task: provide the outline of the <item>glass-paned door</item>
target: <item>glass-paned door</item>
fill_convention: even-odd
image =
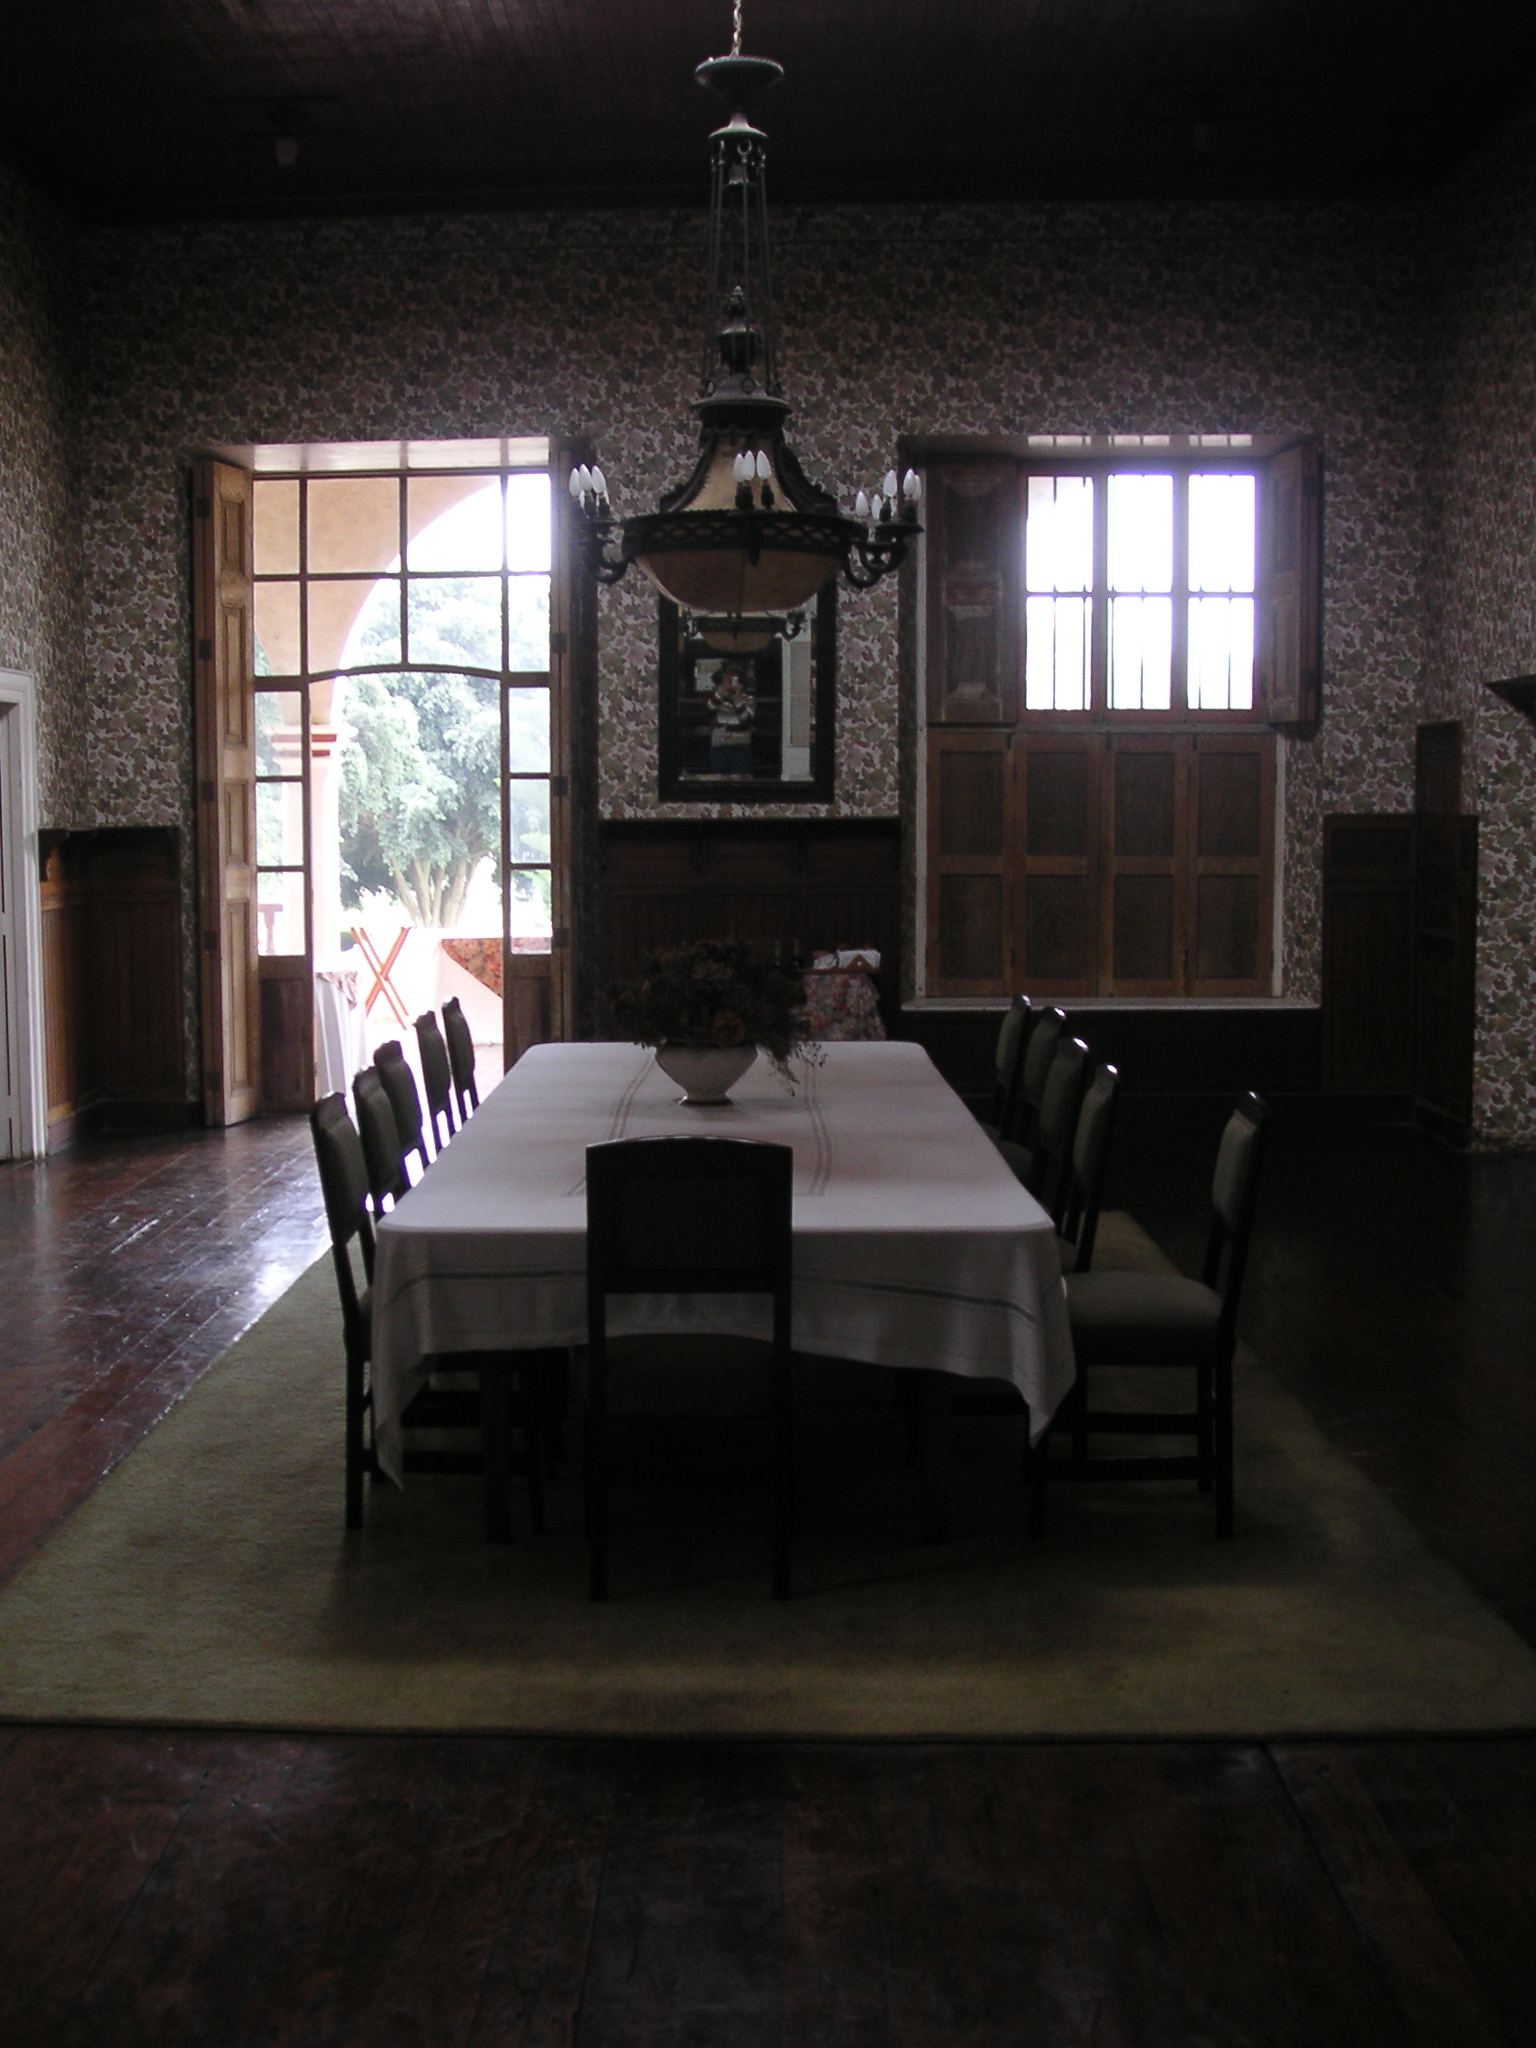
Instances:
[[[551,494],[547,468],[376,474],[256,475],[254,487],[258,876],[258,941],[266,975],[288,962],[315,978],[317,1087],[339,1084],[335,1068],[393,1036],[414,1056],[413,1017],[457,995],[480,1050],[484,1081],[500,1076],[509,973],[548,977],[554,922],[550,650]],[[359,1040],[350,1048],[330,1043],[345,1027]]]

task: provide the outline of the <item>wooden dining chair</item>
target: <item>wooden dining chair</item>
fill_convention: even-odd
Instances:
[[[1059,1222],[1063,1196],[1082,1097],[1088,1079],[1090,1054],[1084,1040],[1072,1038],[1057,1042],[1035,1122],[1032,1144],[1028,1147],[1004,1140],[997,1147],[1019,1180]]]
[[[452,1105],[452,1070],[447,1047],[435,1016],[430,1010],[417,1017],[414,1024],[426,1094],[427,1123],[435,1151],[440,1153],[456,1129]]]
[[[383,1217],[386,1203],[392,1206],[408,1192],[410,1185],[389,1094],[375,1066],[361,1069],[353,1079],[353,1096],[368,1188],[375,1218]]]
[[[419,1389],[400,1415],[406,1437],[422,1432],[477,1431],[480,1447],[460,1450],[405,1442],[401,1453],[404,1473],[481,1473],[484,1485],[486,1537],[493,1542],[511,1539],[511,1481],[520,1464],[527,1477],[531,1527],[536,1534],[545,1528],[546,1405],[549,1388],[566,1367],[563,1352],[533,1351],[452,1353],[441,1358],[439,1380]],[[378,1471],[372,1443],[372,1285],[376,1244],[369,1212],[370,1174],[363,1141],[339,1093],[324,1098],[309,1112],[341,1301],[346,1368],[346,1522],[349,1527],[363,1526],[363,1475]],[[376,1075],[366,1069],[357,1076],[363,1098],[390,1110]],[[359,1244],[365,1287],[358,1289],[352,1247]],[[443,1384],[443,1374],[473,1376],[475,1386]],[[522,1459],[513,1459],[513,1432],[522,1434]]]
[[[367,1437],[371,1403],[368,1375],[371,1357],[371,1294],[375,1245],[368,1209],[369,1175],[359,1135],[348,1116],[343,1096],[334,1093],[317,1102],[309,1113],[341,1305],[346,1373],[345,1414],[345,1517],[348,1528],[363,1525],[363,1478],[373,1461]],[[364,1287],[359,1291],[353,1253],[355,1242],[362,1258]]]
[[[1014,998],[1000,1025],[994,1055],[994,1089],[988,1117],[982,1121],[982,1127],[993,1139],[1014,1137],[1019,1106],[1024,1054],[1028,1043],[1031,1003],[1027,995],[1020,994]]]
[[[1202,1278],[1103,1269],[1068,1275],[1065,1285],[1079,1377],[1035,1453],[1033,1524],[1042,1526],[1046,1485],[1057,1480],[1114,1480],[1194,1478],[1202,1491],[1214,1491],[1217,1537],[1228,1538],[1234,1530],[1233,1369],[1237,1318],[1268,1125],[1268,1111],[1252,1092],[1241,1099],[1224,1128],[1213,1173],[1211,1226]],[[1196,1391],[1192,1410],[1105,1409],[1092,1406],[1093,1374],[1107,1367],[1179,1367],[1191,1370]],[[1090,1456],[1090,1439],[1097,1434],[1137,1434],[1193,1438],[1194,1454],[1139,1457]],[[1052,1433],[1070,1433],[1071,1456],[1057,1459],[1049,1451]]]
[[[414,1074],[405,1058],[400,1040],[385,1042],[375,1049],[375,1065],[389,1097],[400,1141],[403,1163],[408,1162],[411,1154],[415,1153],[424,1174],[429,1164],[420,1097]]]
[[[1086,1273],[1091,1269],[1119,1094],[1119,1075],[1114,1065],[1100,1064],[1082,1099],[1057,1211],[1058,1243],[1064,1273]]]
[[[610,1294],[752,1294],[772,1297],[773,1335],[767,1349],[772,1423],[772,1593],[778,1599],[790,1593],[793,1485],[793,1422],[791,1332],[791,1239],[793,1152],[789,1146],[726,1138],[663,1137],[603,1143],[587,1149],[588,1360],[585,1409],[585,1479],[591,1598],[603,1600],[608,1594],[608,1433],[610,1378],[624,1370],[624,1354],[609,1339],[607,1317]]]
[[[1031,1012],[1021,1058],[1018,1087],[1010,1127],[994,1138],[1018,1173],[1017,1157],[1007,1151],[1009,1146],[1019,1146],[1026,1154],[1032,1146],[1050,1070],[1067,1022],[1064,1012],[1056,1007]]]
[[[480,1104],[476,1082],[474,1045],[469,1025],[463,1014],[459,997],[450,997],[442,1005],[442,1024],[448,1052],[461,1127]]]

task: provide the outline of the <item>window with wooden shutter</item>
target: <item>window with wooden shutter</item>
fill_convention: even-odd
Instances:
[[[1020,486],[1017,463],[948,464],[935,470],[928,495],[928,669],[930,720],[935,723],[1007,723],[1014,719],[1017,706]]]
[[[929,457],[925,711],[928,729],[928,993],[939,996],[1001,994],[1243,997],[1272,989],[1275,751],[1269,727],[1302,725],[1318,717],[1321,576],[1320,461],[1311,442],[1255,447],[1248,436],[1145,437],[1134,454],[1076,437],[1049,453]]]

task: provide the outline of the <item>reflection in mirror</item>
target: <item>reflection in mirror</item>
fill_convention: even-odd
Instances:
[[[664,601],[661,607],[660,793],[663,797],[790,802],[830,798],[833,787],[833,718],[835,651],[835,591],[823,590],[813,610],[780,618],[696,619]]]

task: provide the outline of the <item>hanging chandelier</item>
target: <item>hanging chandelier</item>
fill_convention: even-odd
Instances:
[[[700,423],[700,455],[691,476],[660,499],[657,511],[618,520],[603,470],[584,464],[571,472],[569,488],[580,514],[584,557],[598,582],[615,585],[634,563],[718,645],[734,644],[754,628],[783,628],[839,571],[853,589],[867,589],[898,567],[920,529],[916,517],[921,481],[910,468],[899,483],[893,468],[871,492],[858,490],[851,516],[806,477],[784,433],[790,411],[779,382],[766,201],[766,135],[749,117],[748,107],[784,75],[778,62],[741,54],[741,7],[737,0],[732,53],[700,63],[695,78],[727,100],[731,118],[712,134],[706,323],[696,412]]]

